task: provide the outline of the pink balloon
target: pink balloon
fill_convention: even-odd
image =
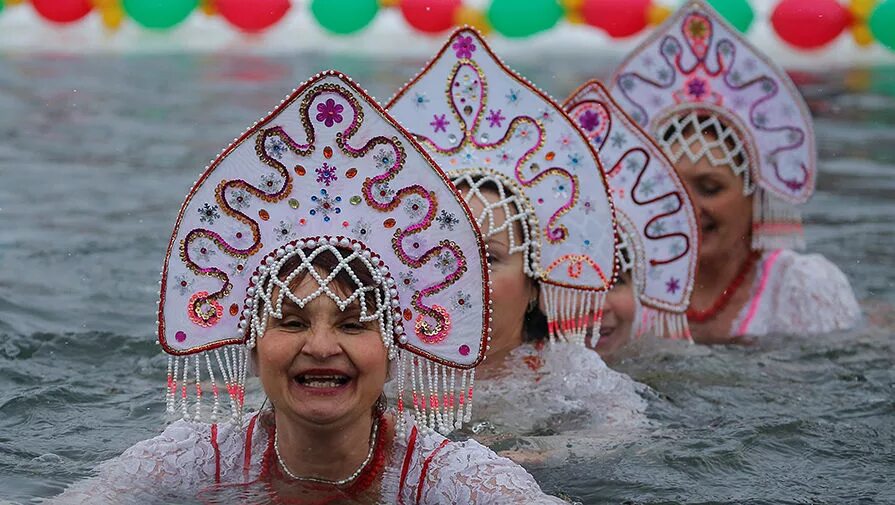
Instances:
[[[80,20],[84,17],[92,10],[93,6],[90,0],[32,0],[32,5],[41,17],[52,22],[64,24]]]
[[[581,12],[586,23],[602,29],[610,36],[616,38],[627,37],[639,33],[647,26],[647,13],[652,0],[585,0],[581,8]]]
[[[824,46],[839,36],[852,22],[852,16],[848,10],[836,0],[782,0],[773,11],[771,18],[772,25],[777,33],[783,40],[796,47],[803,49],[813,49]]]
[[[419,31],[426,33],[440,33],[454,26],[454,16],[457,10],[461,5],[461,0],[401,0],[399,7],[407,23]]]
[[[291,0],[215,0],[214,5],[221,16],[225,18],[229,23],[243,31],[251,33],[261,32],[281,20],[291,7]]]

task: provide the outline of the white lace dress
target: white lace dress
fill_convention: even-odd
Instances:
[[[260,428],[254,415],[241,428],[229,423],[214,425],[180,420],[173,423],[159,436],[137,443],[120,456],[102,464],[96,477],[75,484],[50,502],[67,504],[182,503],[187,500],[209,502],[272,503],[269,487],[254,484],[265,482],[265,458],[271,458],[271,431]],[[414,426],[409,418],[405,437],[396,437],[382,476],[379,504],[457,504],[461,503],[516,504],[562,504],[562,500],[544,494],[536,482],[524,469],[474,441],[452,442],[435,433],[425,434]],[[231,493],[226,501],[208,500],[228,487],[239,489],[238,495]]]
[[[861,317],[861,312],[849,282],[841,270],[821,255],[815,254],[800,254],[791,250],[781,249],[764,253],[752,286],[750,301],[744,306],[731,329],[732,336],[762,336],[771,334],[808,335],[849,329],[857,325]]]
[[[585,457],[598,455],[606,447],[636,435],[649,425],[645,412],[647,403],[642,394],[649,388],[608,367],[596,352],[571,343],[553,343],[540,346],[525,344],[513,350],[499,366],[478,375],[475,385],[474,421],[468,429],[476,439],[526,465],[558,465],[575,456]]]

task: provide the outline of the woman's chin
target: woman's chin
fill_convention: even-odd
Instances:
[[[352,411],[352,404],[356,402],[356,385],[352,381],[343,386],[332,388],[314,388],[294,383],[290,384],[289,393],[290,399],[289,403],[292,407],[293,413],[298,417],[314,424],[330,424],[338,421]]]

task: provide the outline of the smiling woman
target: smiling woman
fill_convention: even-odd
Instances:
[[[823,333],[851,328],[857,324],[861,314],[848,279],[838,268],[820,255],[806,255],[793,251],[804,247],[801,207],[813,196],[818,171],[813,124],[807,105],[789,76],[751,45],[704,0],[689,0],[622,63],[613,80],[613,92],[626,111],[652,134],[673,162],[690,192],[700,224],[701,237],[695,288],[687,315],[695,341],[703,343],[731,343],[767,335]]]
[[[206,502],[325,504],[336,503],[562,503],[542,493],[536,482],[520,467],[475,442],[451,442],[439,434],[460,426],[470,415],[475,366],[483,359],[489,334],[488,272],[482,242],[467,208],[441,172],[397,123],[344,75],[330,72],[313,77],[214,161],[191,190],[177,220],[163,271],[158,338],[169,355],[168,408],[184,415],[157,437],[136,444],[120,456],[102,465],[96,478],[73,485],[57,500],[61,503],[183,502],[197,497]],[[272,407],[245,416],[245,375],[256,372]],[[391,370],[397,383],[397,409],[389,410],[382,392]],[[439,237],[436,215],[452,227],[449,240]],[[370,221],[382,222],[383,232],[373,233]],[[218,393],[222,382],[227,396]]]

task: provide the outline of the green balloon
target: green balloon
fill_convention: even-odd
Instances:
[[[753,22],[755,17],[754,13],[748,1],[749,0],[708,0],[708,3],[731,24],[742,33],[746,33]]]
[[[183,21],[197,8],[199,0],[123,0],[123,7],[128,16],[136,22],[144,27],[152,29],[168,29]]]
[[[4,1],[2,0],[0,0],[0,12],[2,12],[4,8]]]
[[[557,0],[493,0],[488,10],[487,15],[491,26],[498,32],[507,37],[526,37],[551,28],[561,19],[564,13],[563,9]]]
[[[890,49],[895,50],[895,19],[895,0],[887,0],[877,5],[870,18],[869,23],[869,27],[872,33],[878,42]]]
[[[379,6],[377,0],[312,0],[311,9],[313,15],[319,24],[328,31],[338,34],[349,34],[365,28],[376,16]]]

